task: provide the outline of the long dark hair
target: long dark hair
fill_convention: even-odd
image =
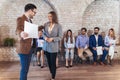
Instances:
[[[66,42],[68,42],[68,36],[69,38],[68,33],[69,32],[71,32],[70,38],[70,42],[73,43],[73,39],[72,30],[70,28],[68,31],[67,29],[66,38]]]
[[[53,23],[57,23],[58,25],[58,20],[56,12],[52,11],[48,13],[52,15],[52,19]]]

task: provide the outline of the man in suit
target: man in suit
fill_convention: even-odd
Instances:
[[[100,31],[99,27],[95,27],[94,30],[94,34],[90,36],[89,41],[89,47],[92,53],[93,53],[93,57],[94,65],[96,65],[97,61],[97,55],[98,57],[97,53],[98,55],[97,51],[97,47],[102,47],[103,53],[100,60],[100,64],[103,65],[104,65],[105,58],[107,54],[105,50],[104,49],[104,43],[101,35],[99,35],[99,29]]]
[[[32,40],[31,38],[26,39],[24,38],[28,37],[28,35],[25,31],[24,33],[24,21],[28,21],[28,22],[32,23],[31,18],[32,20],[33,16],[35,16],[37,8],[34,4],[26,4],[24,8],[25,12],[22,16],[17,18],[17,23],[16,34],[18,35],[17,52],[20,58],[21,67],[20,76],[20,80],[27,80],[27,76],[29,68],[31,57],[31,52],[30,54],[31,50],[30,52],[31,48],[31,44]]]

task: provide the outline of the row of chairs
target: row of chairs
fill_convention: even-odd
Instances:
[[[65,51],[63,50],[64,51],[59,51],[57,57],[58,57],[59,65],[63,65],[65,62]],[[37,65],[37,54],[36,49],[33,49],[32,53],[31,62],[33,66]],[[74,53],[74,61],[73,59],[74,64],[77,64],[82,63],[82,59],[78,57],[80,56],[77,55],[77,50],[75,50]],[[47,67],[47,60],[46,55],[44,55],[44,63]],[[92,57],[90,57],[90,64],[92,61]],[[45,52],[43,53],[45,54]]]

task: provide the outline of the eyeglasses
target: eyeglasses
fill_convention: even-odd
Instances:
[[[33,10],[32,11],[35,15],[37,12]]]
[[[87,32],[83,30],[82,30],[82,32]]]

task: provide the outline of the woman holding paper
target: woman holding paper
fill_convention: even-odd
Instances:
[[[62,28],[60,24],[58,22],[57,16],[55,12],[53,11],[52,11],[48,13],[48,16],[49,22],[45,23],[44,27],[45,25],[44,31],[44,35],[46,43],[46,46],[45,44],[44,49],[46,53],[48,64],[50,72],[52,76],[52,79],[50,80],[54,80],[55,79],[56,71],[56,60],[57,54],[59,50],[59,42],[62,38]]]
[[[67,65],[69,65],[68,63],[69,57],[69,55],[71,59],[70,59],[70,66],[71,68],[73,64],[74,53],[75,41],[75,40],[72,34],[72,32],[69,28],[69,30],[67,30],[66,37],[64,39],[64,45],[66,49],[66,55],[65,53],[66,63],[66,68],[70,67]]]
[[[112,65],[110,64],[112,64],[111,61],[113,58],[114,54],[115,42],[116,42],[115,37],[115,32],[113,28],[112,28],[110,29],[109,30],[108,34],[105,38],[105,41],[104,42],[106,51],[108,52],[107,60],[108,64]]]

